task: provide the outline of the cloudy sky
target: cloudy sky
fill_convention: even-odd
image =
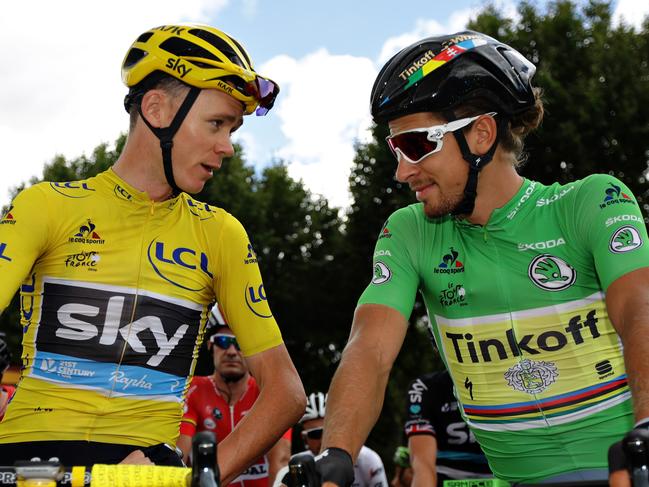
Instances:
[[[4,2],[0,19],[0,79],[3,85],[0,94],[0,206],[9,203],[9,189],[42,174],[43,165],[59,153],[70,159],[89,153],[102,142],[112,144],[127,128],[128,118],[121,105],[126,90],[120,79],[120,61],[131,43],[142,31],[157,25],[175,22],[198,22],[212,24],[233,35],[247,47],[259,72],[276,80],[283,88],[277,104],[267,117],[250,116],[234,138],[244,146],[247,160],[259,169],[279,159],[286,160],[292,177],[301,178],[314,193],[324,194],[334,206],[348,205],[347,178],[354,153],[353,142],[367,140],[369,122],[368,96],[374,79],[382,64],[399,49],[424,36],[458,31],[483,7],[483,0],[457,0],[450,2],[423,0],[390,1],[384,0],[363,1],[333,0],[314,2],[307,0],[113,0],[99,3],[82,0]],[[644,15],[649,14],[649,2],[618,0],[615,15],[637,26]],[[498,0],[496,4],[515,16],[513,0]]]

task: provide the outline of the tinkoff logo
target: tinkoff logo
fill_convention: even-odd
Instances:
[[[247,256],[244,260],[244,264],[251,264],[256,263],[258,262],[256,253],[255,252],[251,244],[249,242],[247,248],[248,251]]]
[[[380,232],[379,239],[386,238],[390,238],[393,236],[392,235],[388,227],[389,220],[386,220]]]
[[[612,183],[608,183],[610,187],[605,190],[605,195],[604,202],[599,205],[600,209],[606,208],[608,206],[616,204],[624,204],[626,203],[635,204],[635,202],[630,196],[625,193],[621,191],[621,187]]]
[[[14,217],[11,212],[13,208],[12,204],[0,220],[0,225],[8,224],[12,225],[16,223],[16,221]]]
[[[74,236],[69,238],[69,243],[99,244],[104,244],[105,242],[95,230],[96,227],[89,218],[86,224],[80,226],[78,232]]]
[[[642,246],[643,241],[637,229],[631,226],[624,226],[617,230],[612,236],[609,247],[613,253],[625,253],[636,249]]]
[[[575,269],[563,260],[555,256],[548,254],[542,254],[533,259],[528,268],[528,276],[536,286],[542,289],[552,291],[561,291],[571,286],[576,281],[576,273]]]
[[[442,262],[434,269],[434,273],[450,274],[461,273],[465,272],[464,266],[462,262],[458,259],[459,253],[451,246],[450,252],[442,257]]]

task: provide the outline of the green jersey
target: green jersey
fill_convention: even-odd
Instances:
[[[465,418],[482,447],[496,476],[509,481],[533,481],[566,472],[606,467],[608,445],[620,439],[633,425],[630,397],[620,341],[607,314],[605,291],[614,280],[636,269],[649,265],[649,248],[644,220],[634,197],[624,184],[609,175],[594,175],[571,184],[546,186],[527,179],[510,202],[493,212],[487,224],[482,227],[451,216],[427,219],[420,203],[393,212],[381,230],[375,249],[373,278],[358,302],[390,306],[409,318],[417,290],[421,292],[440,354],[449,370]]]

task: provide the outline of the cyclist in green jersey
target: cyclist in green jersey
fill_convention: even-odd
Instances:
[[[396,54],[381,70],[372,90],[371,105],[374,121],[389,125],[388,143],[397,161],[396,178],[414,191],[419,202],[393,212],[380,231],[374,253],[373,274],[355,312],[350,338],[331,386],[322,455],[315,462],[325,482],[348,486],[353,460],[379,414],[390,369],[402,345],[417,291],[421,293],[427,308],[432,333],[451,376],[464,419],[480,443],[496,477],[515,483],[590,480],[607,482],[607,448],[649,414],[645,352],[649,341],[649,248],[643,216],[633,195],[620,180],[600,173],[565,185],[545,185],[521,177],[517,171],[524,136],[537,127],[544,113],[539,91],[530,84],[536,67],[515,50],[479,32],[468,31],[420,40]]]

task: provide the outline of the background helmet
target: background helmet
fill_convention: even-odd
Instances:
[[[468,30],[454,34],[423,39],[403,49],[389,60],[381,70],[374,84],[371,95],[371,111],[375,123],[383,123],[401,116],[418,112],[443,112],[451,109],[473,96],[482,95],[494,101],[494,109],[501,115],[510,116],[535,105],[535,98],[530,82],[536,70],[535,66],[517,51],[493,38],[481,33]]]
[[[0,332],[0,377],[5,372],[10,365],[11,361],[11,354],[7,344],[4,339],[6,334]]]
[[[207,342],[214,334],[221,332],[224,327],[228,327],[228,324],[225,320],[217,302],[211,309],[208,316],[208,320],[205,331],[205,336],[204,338]]]
[[[140,35],[129,49],[122,63],[122,80],[132,91],[125,101],[127,112],[137,93],[142,95],[132,88],[142,83],[146,91],[155,83],[143,83],[153,73],[164,73],[194,87],[202,89],[217,89],[230,95],[244,104],[244,114],[251,114],[258,106],[264,114],[272,107],[279,90],[278,85],[269,79],[261,77],[255,72],[249,55],[240,43],[220,30],[206,25],[194,24],[180,24],[155,27]]]
[[[303,416],[300,421],[302,423],[306,421],[325,417],[326,402],[327,398],[327,394],[320,392],[315,392],[310,394],[307,398],[307,404],[305,412]]]
[[[395,451],[393,457],[393,463],[397,466],[399,466],[403,468],[407,468],[411,467],[410,460],[410,455],[409,448],[405,446],[398,446]]]

